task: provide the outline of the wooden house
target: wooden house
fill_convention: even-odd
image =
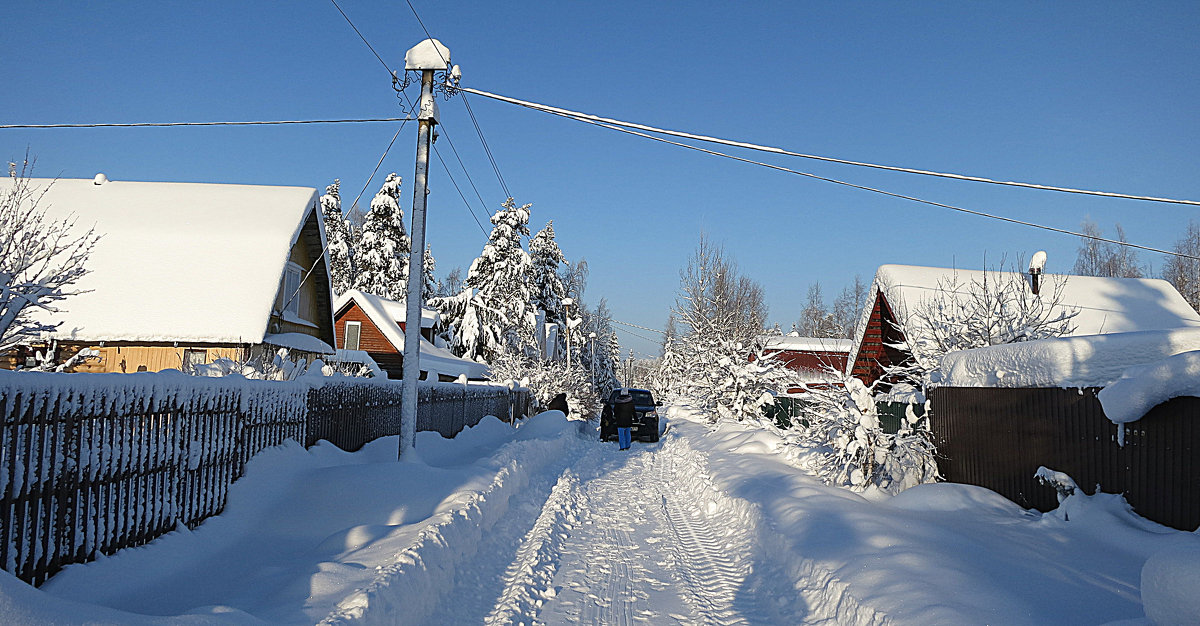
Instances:
[[[869,385],[879,380],[890,366],[903,364],[911,358],[905,334],[922,332],[921,321],[911,313],[934,297],[968,298],[970,284],[984,281],[985,271],[894,265],[884,265],[879,267],[847,360],[848,373]],[[1200,317],[1168,282],[1158,279],[1116,278],[1043,274],[1042,297],[1052,297],[1046,292],[1061,284],[1058,307],[1075,311],[1070,336],[1079,336],[1192,327],[1200,327]],[[988,280],[1027,280],[1025,275],[1009,272],[987,271]]]
[[[403,379],[403,361],[406,306],[404,302],[387,299],[352,288],[337,298],[335,305],[335,316],[337,347],[341,350],[360,350],[366,352],[391,379]],[[489,368],[484,364],[457,357],[445,349],[435,345],[433,329],[438,319],[436,311],[422,308],[419,380],[453,381],[464,375],[469,380],[486,380]]]
[[[841,373],[845,370],[852,343],[849,339],[802,337],[794,335],[762,336],[758,339],[758,347],[764,356],[772,356],[781,361],[786,367],[799,373],[808,387],[829,385],[832,377],[831,372]],[[788,389],[788,393],[804,393],[804,388]],[[753,361],[757,355],[752,353],[749,360]]]
[[[73,369],[88,372],[131,372],[189,368],[224,357],[243,361],[284,347],[294,356],[310,358],[333,352],[334,332],[324,232],[315,188],[213,184],[111,181],[99,174],[95,179],[35,179],[29,182],[36,192],[45,192],[38,206],[52,219],[74,219],[76,229],[94,228],[100,238],[85,266],[90,271],[76,285],[82,292],[59,303],[60,313],[43,314],[44,321],[60,324],[43,339],[58,348],[60,361],[87,347],[99,353]],[[0,366],[10,368],[32,363],[30,348],[0,359]]]

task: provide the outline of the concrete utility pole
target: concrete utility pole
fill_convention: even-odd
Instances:
[[[403,362],[403,402],[401,408],[401,434],[399,448],[400,458],[414,447],[417,417],[418,381],[420,374],[420,340],[425,233],[426,196],[428,192],[427,169],[433,127],[438,123],[438,110],[433,92],[434,71],[448,71],[450,54],[448,49],[435,39],[427,39],[410,49],[405,56],[405,71],[421,71],[422,75],[418,116],[419,124],[414,182],[410,256],[407,288]]]

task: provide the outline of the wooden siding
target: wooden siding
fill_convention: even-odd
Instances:
[[[326,342],[331,346],[335,345],[332,323],[332,298],[326,263],[321,244],[316,211],[309,213],[300,235],[291,249],[289,261],[302,268],[301,279],[312,269],[311,273],[301,286],[299,317],[311,324],[287,321],[278,315],[272,315],[272,323],[278,325],[278,332],[293,332],[311,335]],[[286,270],[281,276],[275,303],[276,311],[281,311],[286,301],[285,290]]]
[[[878,293],[865,329],[862,341],[858,350],[851,374],[869,386],[879,380],[887,367],[902,364],[912,356],[907,352],[893,347],[889,344],[903,343],[905,339],[903,334],[897,326],[897,321],[893,311],[882,293]]]
[[[235,360],[243,360],[246,355],[246,346],[226,344],[181,344],[177,346],[172,344],[149,345],[122,342],[116,343],[107,342],[102,346],[95,344],[60,344],[60,360],[66,360],[85,347],[93,349],[100,353],[99,358],[89,359],[69,371],[76,372],[105,373],[134,373],[140,371],[156,372],[167,369],[182,369],[185,350],[203,350],[205,354],[204,363],[210,363],[219,358],[229,358]]]
[[[399,349],[390,342],[377,326],[356,302],[352,301],[338,312],[335,322],[337,348],[343,348],[345,339],[345,324],[349,321],[361,322],[359,344],[359,349],[367,352],[386,373],[389,379],[402,379],[403,363],[403,356]]]

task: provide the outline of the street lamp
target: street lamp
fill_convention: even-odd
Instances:
[[[595,332],[590,332],[588,336],[590,340],[590,354],[591,376],[591,383],[594,390],[595,387],[595,364],[596,360],[595,341],[597,336]]]

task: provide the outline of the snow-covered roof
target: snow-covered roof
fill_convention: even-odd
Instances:
[[[334,311],[340,311],[352,301],[359,306],[391,344],[399,351],[403,352],[405,343],[400,324],[406,317],[405,303],[387,299],[355,289],[351,289],[339,296],[334,307]],[[456,377],[463,374],[472,379],[485,378],[488,374],[488,367],[484,364],[458,357],[422,338],[420,348],[420,370]],[[437,312],[422,308],[422,328],[430,327],[437,321]]]
[[[782,336],[773,336],[766,335],[759,337],[766,350],[782,350],[812,352],[828,352],[847,353],[852,349],[853,341],[849,339],[802,337],[788,335]]]
[[[260,343],[264,338],[290,252],[311,212],[317,209],[317,192],[313,188],[219,184],[110,181],[98,184],[93,179],[30,179],[33,190],[48,189],[38,206],[51,218],[75,217],[77,233],[93,226],[101,237],[86,265],[90,271],[76,286],[89,291],[58,303],[64,311],[46,320],[65,320],[53,337],[89,341],[165,341],[230,343]],[[0,189],[11,188],[13,181],[7,177],[0,181]]]
[[[318,338],[304,333],[289,332],[287,333],[269,334],[264,337],[262,343],[295,350],[325,355],[335,354],[334,348]]]
[[[940,370],[940,385],[963,387],[1104,387],[1116,380],[1130,367],[1160,361],[1173,355],[1200,349],[1200,328],[1184,328],[1043,339],[953,352],[943,358]]]
[[[1200,328],[1200,314],[1193,310],[1171,284],[1160,279],[1122,278],[1043,274],[1042,283],[1049,290],[1055,283],[1063,283],[1060,307],[1078,308],[1078,315],[1071,319],[1075,336],[1183,328]],[[908,313],[930,298],[935,296],[946,281],[956,280],[961,289],[956,294],[966,297],[970,284],[984,279],[984,271],[900,265],[883,265],[878,268],[871,295],[863,312],[847,367],[852,369],[861,345],[876,294],[882,292],[899,321],[908,320]],[[1021,274],[988,270],[988,280],[1016,278],[1026,280]]]

